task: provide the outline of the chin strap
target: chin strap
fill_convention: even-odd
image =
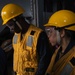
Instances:
[[[17,19],[14,18],[13,20],[22,31],[22,28],[19,22],[15,20]]]

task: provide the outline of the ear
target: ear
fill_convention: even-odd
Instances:
[[[60,32],[60,36],[63,37],[65,36],[65,30],[63,28]]]

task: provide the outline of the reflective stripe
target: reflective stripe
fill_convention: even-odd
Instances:
[[[25,71],[28,72],[35,72],[35,69],[33,68],[25,68]]]
[[[60,75],[70,75],[73,69],[73,67],[68,63],[63,69]]]
[[[33,40],[33,36],[28,36],[28,40],[27,41],[26,46],[32,47]]]
[[[9,45],[4,48],[5,52],[6,52],[10,51],[13,47],[12,48],[12,44]]]
[[[18,35],[14,35],[13,42],[13,44],[16,44],[17,43]]]

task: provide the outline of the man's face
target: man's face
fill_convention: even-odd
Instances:
[[[11,32],[20,33],[21,31],[21,30],[16,23],[12,20],[8,21],[10,22],[6,22],[8,23],[5,25],[9,27]]]
[[[54,46],[57,44],[57,38],[56,29],[55,31],[54,27],[45,27],[45,30],[48,36],[49,40],[53,47]]]

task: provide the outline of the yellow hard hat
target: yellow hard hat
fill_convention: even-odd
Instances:
[[[43,25],[46,26],[54,26],[58,28],[60,28],[64,27],[66,29],[70,30],[75,31],[75,13],[69,10],[60,10],[56,12],[50,17],[50,18],[47,24]]]
[[[3,22],[3,26],[5,24],[11,19],[23,13],[24,13],[24,9],[20,6],[15,4],[8,4],[6,5],[2,8],[1,15]]]

